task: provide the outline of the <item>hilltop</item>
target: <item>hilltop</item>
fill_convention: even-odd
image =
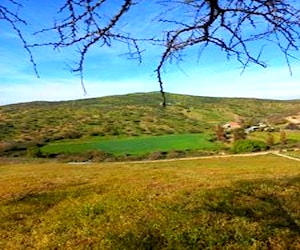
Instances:
[[[239,98],[222,98],[193,96],[167,93],[168,106],[165,108],[161,107],[161,95],[157,92],[139,93],[80,100],[59,102],[35,102],[9,105],[0,107],[0,140],[17,142],[40,141],[47,142],[57,140],[78,138],[84,136],[121,136],[156,135],[190,133],[195,133],[212,131],[216,125],[242,118],[248,122],[252,120],[263,120],[272,123],[278,123],[285,117],[298,114],[300,110],[300,100],[285,101]]]

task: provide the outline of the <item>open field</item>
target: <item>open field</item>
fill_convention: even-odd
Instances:
[[[1,164],[0,171],[0,249],[300,249],[300,162],[271,155],[264,156],[223,158],[150,163],[106,163],[79,165],[51,163],[37,164]]]
[[[158,136],[138,137],[118,139],[104,139],[100,137],[97,139],[85,139],[62,142],[51,143],[45,146],[41,149],[43,154],[60,153],[79,153],[91,150],[101,150],[108,153],[117,154],[138,154],[140,155],[157,151],[184,150],[191,150],[195,149],[206,150],[216,150],[220,148],[220,144],[214,142],[210,142],[211,137],[206,134],[184,134],[180,135],[170,135]]]

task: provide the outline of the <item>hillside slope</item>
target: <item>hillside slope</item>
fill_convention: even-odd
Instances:
[[[212,131],[216,124],[220,124],[240,118],[247,120],[270,120],[295,114],[300,111],[300,101],[283,101],[237,98],[225,98],[203,97],[174,94],[167,94],[168,107],[161,107],[161,95],[157,92],[139,93],[82,100],[59,102],[37,102],[9,105],[0,107],[0,142],[26,142],[35,141],[46,142],[68,138],[72,139],[84,136],[126,136],[194,133]]]

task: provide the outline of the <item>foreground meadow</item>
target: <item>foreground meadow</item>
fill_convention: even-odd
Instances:
[[[300,162],[273,155],[251,157],[238,157],[146,163],[105,163],[81,165],[52,163],[12,164],[0,164],[0,249],[300,249]]]

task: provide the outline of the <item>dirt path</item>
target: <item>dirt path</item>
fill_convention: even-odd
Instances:
[[[278,156],[293,160],[298,161],[300,161],[300,159],[295,157],[290,156],[282,154],[279,152],[275,152],[274,154]]]
[[[241,154],[229,154],[219,155],[203,156],[193,157],[179,158],[169,159],[151,160],[137,161],[123,162],[119,162],[120,164],[135,163],[143,164],[144,163],[154,163],[163,162],[182,161],[196,160],[207,159],[216,159],[221,158],[240,157],[248,157],[264,155],[272,154],[277,156],[286,158],[291,160],[300,161],[300,159],[295,157],[289,156],[282,154],[278,151],[266,151],[264,152],[249,153]]]

